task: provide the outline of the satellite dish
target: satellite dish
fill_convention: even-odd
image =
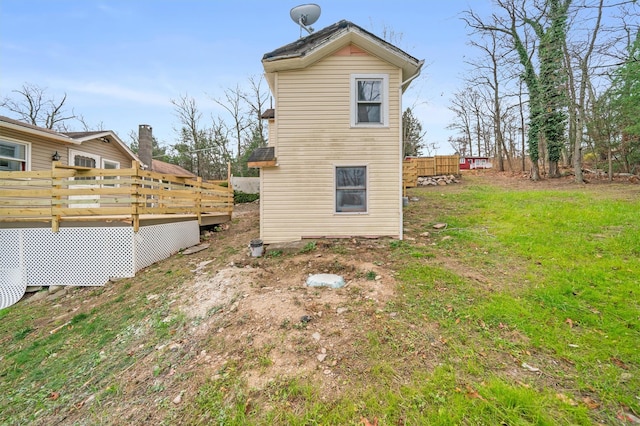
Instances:
[[[310,34],[315,30],[309,26],[317,21],[320,15],[321,11],[320,6],[316,4],[304,4],[295,7],[291,9],[290,13],[291,19]]]

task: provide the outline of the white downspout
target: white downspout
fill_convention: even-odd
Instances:
[[[401,196],[399,201],[400,203],[400,212],[399,237],[399,241],[404,239],[403,231],[404,232],[403,226],[404,216],[403,196],[404,184],[403,174],[404,148],[403,144],[402,117],[403,111],[402,102],[403,88],[416,78],[420,76],[422,68],[424,64],[425,60],[419,60],[417,72],[411,77],[401,83],[399,89],[399,109],[400,115],[399,120],[400,124],[399,135],[399,140],[401,157],[400,162],[400,170],[399,174],[400,178],[400,186]]]

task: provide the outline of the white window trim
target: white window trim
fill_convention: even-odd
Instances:
[[[12,144],[16,144],[25,146],[25,171],[31,171],[31,143],[29,142],[20,141],[10,138],[5,137],[3,136],[1,140],[5,141]],[[2,157],[10,160],[15,161],[15,159],[7,157]]]
[[[98,165],[101,165],[101,157],[95,154],[70,149],[69,152],[68,164],[71,166],[75,165],[74,157],[77,155],[86,157],[91,158],[95,160],[96,168],[98,168]]]
[[[106,163],[110,163],[115,165],[114,169],[120,169],[120,162],[107,159],[105,159],[103,158],[101,162],[101,168],[106,169],[105,165]]]
[[[110,163],[116,166],[112,169],[120,169],[120,162],[103,158],[102,157],[101,164],[101,168],[106,170],[106,166],[105,168],[106,163]],[[119,187],[119,184],[109,182],[111,183],[103,183],[104,186],[111,187]],[[115,177],[112,179],[110,179],[105,176],[102,180],[111,181],[116,181],[120,178],[119,177]]]
[[[369,203],[370,181],[370,168],[368,164],[333,164],[333,211],[334,215],[369,215]],[[366,210],[363,212],[339,212],[336,210],[337,198],[337,168],[341,168],[343,167],[364,167],[366,171],[365,192],[365,206]]]
[[[389,127],[389,74],[351,74],[350,78],[351,115],[351,127],[360,128],[384,128]],[[357,118],[358,107],[357,96],[357,80],[382,80],[382,91],[381,114],[382,123],[358,123]]]

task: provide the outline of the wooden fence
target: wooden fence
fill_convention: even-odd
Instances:
[[[129,218],[136,232],[139,228],[140,215],[168,215],[175,214],[194,215],[201,224],[202,214],[221,213],[231,215],[233,208],[233,189],[228,185],[223,187],[222,182],[203,182],[200,177],[196,179],[157,173],[140,169],[136,162],[131,169],[98,169],[63,165],[55,161],[51,170],[26,172],[0,172],[0,222],[10,222],[51,221],[52,230],[57,233],[61,220],[93,220],[108,217]]]
[[[403,163],[403,181],[405,187],[413,187],[417,186],[417,177],[444,175],[457,175],[460,173],[459,164],[459,155],[453,156],[418,157],[405,159]]]

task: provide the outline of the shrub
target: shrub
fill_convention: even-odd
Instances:
[[[241,191],[234,191],[234,203],[236,204],[249,203],[255,201],[259,198],[259,194],[253,194],[245,193]]]

